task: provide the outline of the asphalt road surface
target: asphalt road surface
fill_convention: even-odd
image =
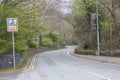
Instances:
[[[120,66],[116,66],[111,64],[108,64],[100,62],[88,60],[80,58],[75,57],[70,55],[69,52],[74,50],[75,46],[67,46],[65,49],[50,51],[44,53],[37,56],[35,64],[35,66],[34,70],[18,74],[18,76],[16,73],[15,77],[13,74],[12,76],[0,77],[0,80],[120,80]]]

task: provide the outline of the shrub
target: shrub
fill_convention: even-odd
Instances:
[[[12,43],[7,41],[8,40],[4,40],[0,39],[0,54],[6,54],[11,52],[12,50]]]
[[[15,49],[17,54],[18,53],[22,54],[26,52],[29,48],[27,44],[27,41],[25,40],[19,40],[21,41],[17,41],[15,44]]]
[[[80,45],[75,49],[75,53],[78,54],[91,55],[95,55],[95,50],[87,49],[80,48],[82,47]]]
[[[55,45],[55,44],[52,40],[52,39],[46,37],[44,38],[43,39],[43,45],[46,47],[54,47]]]
[[[65,46],[66,44],[65,40],[63,39],[62,38],[59,42],[59,43],[61,46]]]
[[[34,41],[29,41],[29,44],[28,44],[30,48],[37,48],[35,49],[39,48],[39,43]]]
[[[57,42],[58,42],[59,38],[59,33],[55,31],[51,32],[50,32],[48,36],[50,36],[48,37],[52,39],[52,41]]]
[[[18,45],[20,46],[16,46],[16,48],[15,48],[17,53],[23,54],[24,53],[28,50],[28,46],[26,45]]]

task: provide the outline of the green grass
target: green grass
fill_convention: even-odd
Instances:
[[[20,64],[22,65],[16,66],[15,70],[14,68],[1,69],[0,68],[0,72],[5,72],[10,71],[19,70],[25,67],[30,59],[30,57],[26,57],[25,60]]]
[[[22,64],[16,67],[16,69],[20,69],[25,67],[27,64],[30,58],[31,57],[27,57],[22,63]]]

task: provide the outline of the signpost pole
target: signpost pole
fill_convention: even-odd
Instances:
[[[15,61],[15,51],[14,38],[14,32],[12,32],[12,36],[13,48],[13,62],[14,70],[16,66]]]
[[[12,42],[13,52],[12,57],[13,55],[13,64],[14,70],[16,67],[16,60],[15,53],[15,49],[14,36],[14,32],[17,32],[18,30],[18,19],[16,18],[7,18],[7,30],[8,32],[12,32]]]
[[[97,22],[96,20],[97,24],[97,50],[96,55],[99,56],[100,56],[100,42],[99,29],[98,16],[98,0],[96,0],[96,16]]]

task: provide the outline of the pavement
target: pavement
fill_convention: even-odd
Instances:
[[[120,57],[115,57],[101,56],[89,55],[75,54],[74,52],[70,52],[70,54],[76,57],[82,58],[90,60],[97,61],[105,63],[108,63],[114,65],[120,66]]]

